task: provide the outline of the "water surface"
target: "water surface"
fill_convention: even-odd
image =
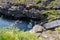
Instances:
[[[30,25],[29,22],[25,20],[26,21],[20,21],[13,26],[16,27],[17,27],[22,30],[30,30],[32,27],[31,23]],[[0,16],[0,27],[9,26],[12,24],[14,24],[17,20],[8,19],[6,18],[1,18]]]

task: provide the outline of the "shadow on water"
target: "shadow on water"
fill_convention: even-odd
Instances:
[[[23,30],[27,31],[25,30],[30,30],[32,27],[31,23],[30,25],[28,20],[25,20],[25,17],[24,20],[19,20],[19,22],[14,25],[14,27],[18,27],[19,29]],[[12,24],[14,24],[17,20],[16,19],[12,19],[8,17],[0,17],[0,27],[9,26]]]

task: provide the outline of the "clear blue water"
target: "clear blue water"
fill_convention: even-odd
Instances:
[[[28,21],[19,21],[18,23],[13,26],[16,27],[17,27],[22,30],[30,30],[32,27],[31,23],[30,25]],[[15,20],[10,20],[6,18],[0,18],[0,27],[9,26],[12,24],[13,24],[17,21]]]

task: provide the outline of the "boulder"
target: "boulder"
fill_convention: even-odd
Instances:
[[[45,28],[39,25],[35,25],[29,32],[34,33],[34,34],[36,37],[40,37],[41,35],[41,33],[44,29]]]
[[[42,32],[44,29],[45,28],[39,25],[35,25],[30,31],[30,32],[37,33]]]
[[[50,29],[54,28],[58,26],[60,26],[60,20],[55,20],[51,22],[49,22],[43,25],[46,29]]]

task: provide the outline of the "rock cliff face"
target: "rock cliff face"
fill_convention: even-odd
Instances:
[[[15,4],[11,4],[11,1],[10,3],[11,0],[1,0],[0,7],[0,13],[7,16],[12,16],[18,18],[26,17],[34,19],[38,18],[36,19],[41,19],[41,15],[43,18],[43,15],[39,13],[36,9],[37,8],[32,8],[29,10],[27,11],[29,12],[23,12],[26,10],[27,6],[23,4],[17,4],[19,3]],[[32,0],[30,1],[32,2]],[[26,2],[26,1],[25,0],[25,2]],[[30,2],[29,3],[30,5]],[[34,3],[32,3],[32,4],[33,4]]]
[[[6,8],[10,6],[10,1],[8,0],[0,0],[0,7],[2,8]]]
[[[23,18],[23,13],[22,13],[25,7],[25,5],[17,4],[19,5],[11,5],[7,8],[0,8],[0,13],[1,13],[8,16],[20,17],[22,16]]]
[[[0,7],[0,14],[2,14],[8,16],[12,16],[16,18],[22,18],[26,17],[24,18],[36,19],[40,19],[40,20],[44,18],[44,15],[39,12],[39,10],[37,10],[34,8],[29,9],[26,13],[25,9],[26,11],[26,6],[22,4],[14,4],[16,5],[11,4],[13,5],[9,4],[11,5],[7,8],[6,8],[2,7],[4,8]]]

